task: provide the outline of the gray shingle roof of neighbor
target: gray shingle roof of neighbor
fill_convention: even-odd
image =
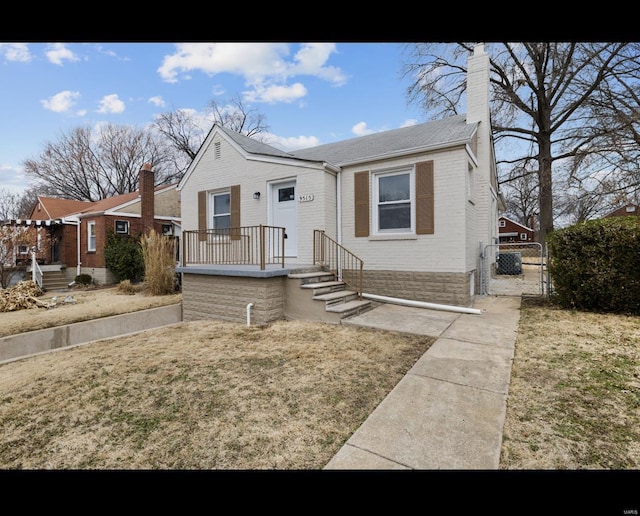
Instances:
[[[466,124],[466,115],[457,115],[448,118],[372,134],[300,150],[293,151],[289,153],[222,127],[218,127],[248,153],[288,158],[295,158],[310,161],[316,161],[327,162],[337,166],[356,161],[364,161],[368,159],[387,155],[443,145],[448,143],[468,141],[476,130],[477,124]]]

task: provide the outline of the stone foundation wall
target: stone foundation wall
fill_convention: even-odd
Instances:
[[[407,271],[371,271],[363,270],[364,293],[410,300],[467,307],[472,304],[470,281],[471,281],[471,273],[438,273]]]
[[[276,320],[284,318],[285,276],[266,278],[245,277],[240,276],[202,275],[183,273],[182,283],[183,321],[190,321],[204,319],[218,319],[233,322],[247,323],[247,304],[253,303],[251,310],[251,324],[261,325]]]

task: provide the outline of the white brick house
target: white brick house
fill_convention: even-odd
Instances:
[[[264,225],[286,227],[285,256],[287,268],[313,264],[314,230],[321,230],[364,261],[364,293],[428,302],[469,306],[478,291],[481,244],[496,243],[498,235],[498,214],[501,206],[489,113],[489,59],[482,45],[478,45],[468,60],[467,95],[467,114],[291,152],[282,151],[219,126],[213,127],[179,185],[183,231],[214,228],[219,223],[228,227]]]

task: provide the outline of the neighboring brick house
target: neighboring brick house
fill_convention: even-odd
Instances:
[[[523,225],[505,216],[500,216],[498,220],[499,232],[499,243],[530,243],[535,242],[535,233],[534,229]]]
[[[636,205],[632,204],[628,204],[628,205],[618,208],[607,214],[602,218],[625,216],[636,216],[640,215],[640,208]]]
[[[43,271],[54,270],[63,270],[69,283],[80,273],[90,274],[97,284],[114,283],[114,277],[106,267],[104,249],[109,231],[124,235],[139,236],[153,228],[158,232],[180,238],[180,195],[177,189],[177,184],[154,187],[154,175],[150,165],[145,164],[140,171],[138,191],[119,195],[93,202],[71,200],[39,196],[29,219],[15,220],[11,224],[29,226],[44,237],[38,239],[37,259]]]

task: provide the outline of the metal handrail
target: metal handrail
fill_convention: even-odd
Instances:
[[[324,230],[314,230],[313,249],[313,255],[314,265],[321,265],[326,271],[333,272],[337,278],[345,283],[350,287],[355,290],[359,298],[362,299],[363,289],[363,260],[352,253],[340,244],[325,234]]]
[[[259,225],[218,229],[196,230],[187,230],[182,232],[182,266],[197,265],[258,265],[263,271],[267,264],[276,264],[285,267],[285,227]]]

